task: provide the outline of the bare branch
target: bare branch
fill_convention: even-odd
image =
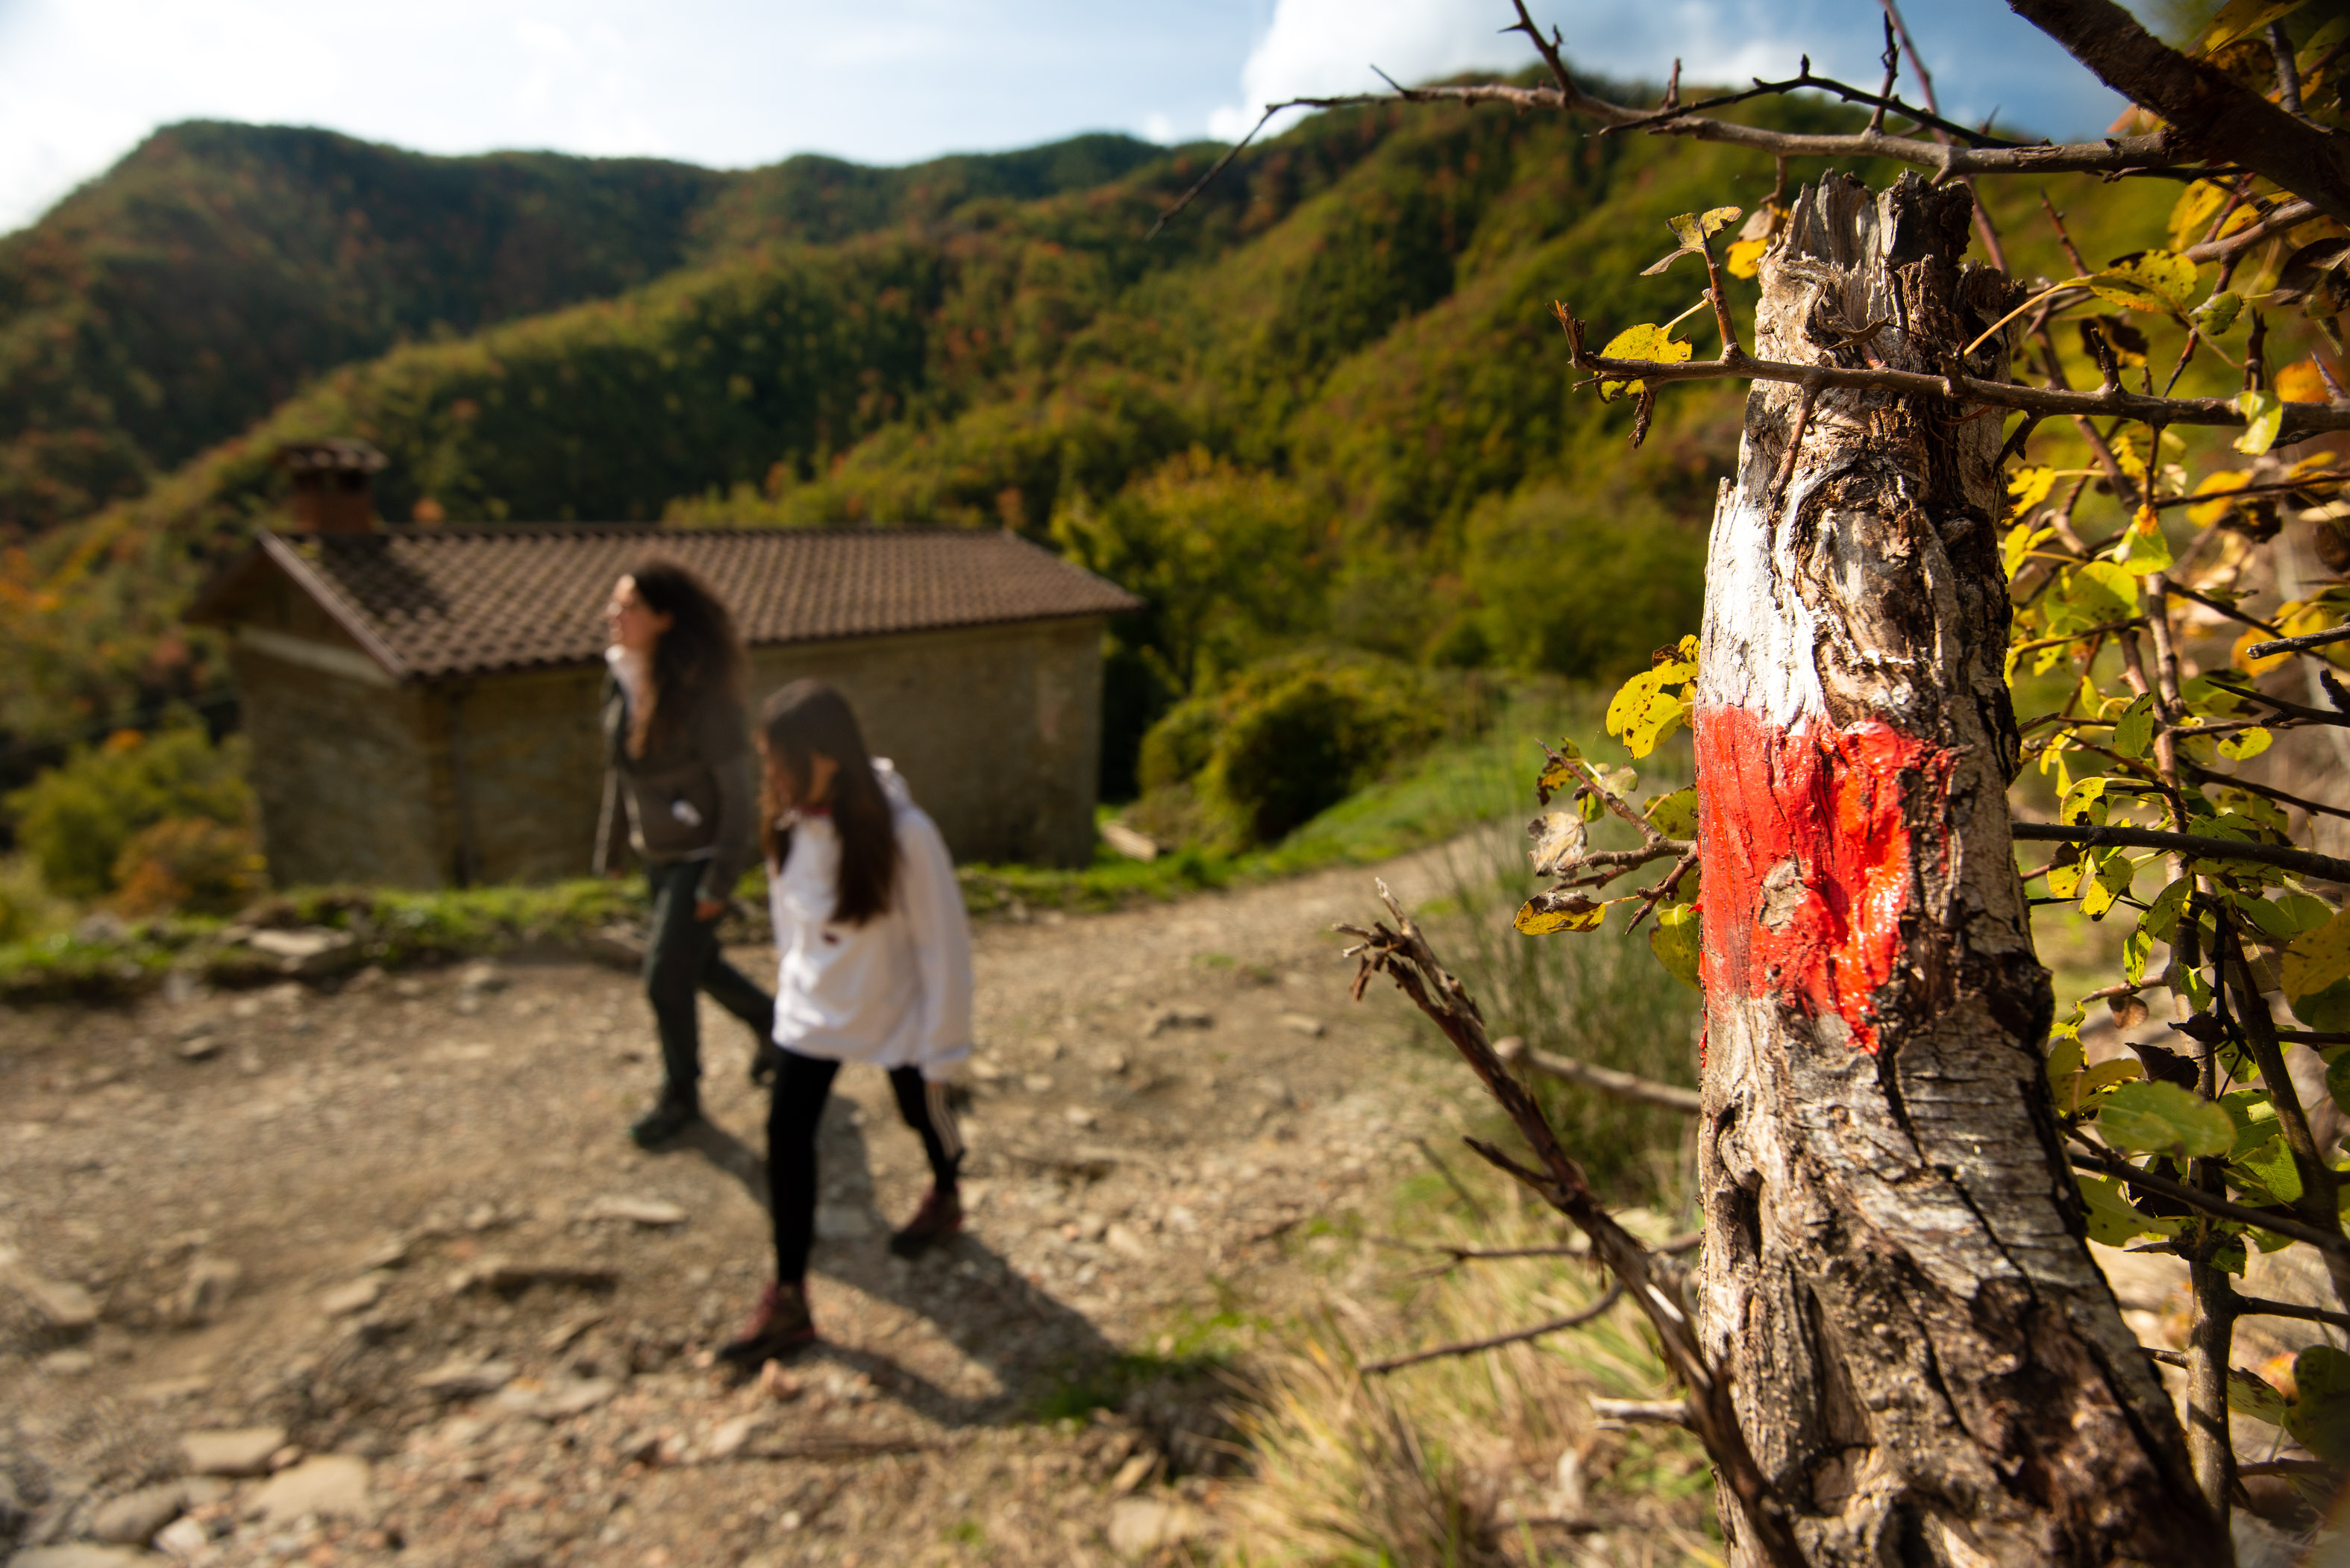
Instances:
[[[1602,1423],[1667,1425],[1689,1428],[1692,1425],[1687,1402],[1675,1400],[1658,1401],[1595,1397],[1589,1401],[1594,1414]]]
[[[1697,1091],[1649,1080],[1619,1071],[1550,1054],[1528,1045],[1520,1036],[1511,1035],[1493,1043],[1496,1054],[1513,1067],[1522,1066],[1551,1077],[1610,1095],[1693,1115],[1701,1111],[1701,1097]]]
[[[2206,858],[2245,861],[2271,866],[2330,881],[2350,884],[2350,861],[2288,846],[2226,839],[2118,826],[2074,827],[2051,824],[2015,822],[2011,834],[2015,840],[2069,843],[2092,847],[2136,847],[2174,851]]]
[[[1471,1355],[1523,1342],[1578,1326],[1596,1319],[1616,1305],[1625,1293],[1622,1282],[1613,1281],[1600,1297],[1586,1308],[1554,1320],[1477,1340],[1457,1342],[1362,1365],[1361,1371],[1367,1375],[1379,1375],[1441,1357]]]
[[[1353,991],[1357,999],[1375,974],[1385,973],[1444,1033],[1512,1121],[1541,1163],[1542,1170],[1528,1169],[1491,1146],[1470,1140],[1492,1162],[1517,1177],[1590,1238],[1595,1255],[1624,1286],[1655,1330],[1662,1357],[1690,1393],[1690,1424],[1739,1506],[1761,1559],[1777,1568],[1803,1568],[1805,1559],[1793,1534],[1790,1506],[1773,1490],[1747,1446],[1726,1378],[1703,1350],[1684,1304],[1663,1286],[1651,1264],[1656,1255],[1622,1228],[1598,1201],[1581,1167],[1565,1151],[1534,1096],[1493,1052],[1475,1001],[1438,960],[1420,931],[1381,882],[1378,890],[1396,925],[1338,929],[1358,940],[1347,951],[1361,961]]]
[[[2251,644],[2245,650],[2250,658],[2264,658],[2282,653],[2303,651],[2350,639],[2350,621],[2342,625],[2318,632]]]
[[[2232,1303],[2238,1315],[2262,1315],[2319,1323],[2350,1330],[2350,1314],[2266,1298],[2237,1297]]]
[[[2152,36],[2130,12],[2112,0],[2010,0],[2011,8],[2054,38],[2116,91],[2160,117],[2181,139],[2181,150],[2235,161],[2304,199],[2338,222],[2350,223],[2350,150],[2341,138],[2303,121],[2205,62],[2190,60]]]
[[[1170,220],[1185,210],[1240,154],[1256,137],[1283,106],[1268,106],[1254,127],[1220,159],[1172,205],[1162,212],[1146,236],[1146,242],[1153,240]]]
[[[1804,387],[1864,389],[2074,417],[2108,416],[2133,422],[2242,427],[2247,419],[2232,399],[2168,399],[2130,392],[2119,388],[2084,391],[1884,369],[1849,369],[1762,360],[1742,353],[1733,358],[1670,363],[1605,358],[1582,348],[1579,333],[1571,333],[1577,369],[1607,379],[1656,383],[1738,379],[1780,382]],[[2324,431],[2350,429],[2350,409],[2300,402],[2285,404],[2277,445],[2287,445]]]

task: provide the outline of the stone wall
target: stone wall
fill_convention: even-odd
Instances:
[[[597,712],[601,668],[511,672],[422,686],[393,686],[332,626],[300,624],[297,603],[239,628],[234,654],[272,875],[280,885],[360,882],[414,887],[556,880],[588,875],[603,787]],[[1083,865],[1091,858],[1100,734],[1100,620],[1085,618],[754,649],[749,699],[754,724],[764,696],[789,680],[814,675],[839,686],[858,711],[874,753],[891,758],[960,860]]]
[[[440,821],[422,691],[264,652],[241,640],[232,649],[232,668],[241,696],[244,728],[249,739],[264,846],[273,879],[280,886],[347,882],[416,887],[442,885],[454,870]]]

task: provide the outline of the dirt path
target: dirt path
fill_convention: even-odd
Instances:
[[[1330,922],[1371,912],[1370,873],[1357,868],[1150,909],[982,929],[968,1235],[913,1266],[889,1258],[882,1242],[920,1192],[921,1160],[877,1072],[849,1070],[822,1137],[826,1190],[811,1293],[827,1344],[765,1384],[729,1389],[707,1366],[768,1270],[760,1163],[764,1096],[742,1081],[748,1039],[723,1016],[707,1020],[711,1125],[681,1149],[644,1156],[620,1132],[654,1082],[650,1023],[631,976],[580,964],[518,964],[144,1002],[132,1011],[0,1013],[0,1550],[14,1537],[23,1563],[110,1561],[70,1542],[151,1539],[189,1562],[505,1565],[1104,1562],[1219,1530],[1222,1385],[1185,1363],[1203,1327],[1295,1298],[1324,1251],[1298,1224],[1381,1191],[1412,1136],[1443,1130],[1455,1085],[1438,1058],[1411,1049],[1393,996],[1351,1005]],[[186,1476],[185,1432],[266,1428],[244,1479]],[[1437,890],[1426,861],[1384,868],[1408,897]],[[1108,1418],[1055,1420],[1102,1403]]]

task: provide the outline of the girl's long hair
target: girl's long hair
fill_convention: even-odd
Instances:
[[[898,868],[899,852],[890,804],[883,791],[853,711],[839,692],[825,681],[805,678],[782,687],[765,700],[761,716],[761,743],[764,757],[785,774],[795,798],[804,796],[812,778],[812,757],[820,754],[836,762],[827,805],[841,846],[833,919],[857,926],[889,909]],[[790,848],[790,828],[785,824],[787,803],[779,796],[770,776],[763,778],[762,841],[771,875],[779,875]]]
[[[654,557],[641,562],[629,574],[639,597],[651,611],[671,618],[671,625],[660,634],[651,662],[652,698],[647,713],[632,714],[629,746],[629,755],[641,758],[658,735],[665,738],[685,706],[684,694],[696,687],[713,687],[739,702],[747,662],[731,612],[703,580],[675,561]]]

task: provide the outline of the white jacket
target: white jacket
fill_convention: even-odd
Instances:
[[[971,1051],[972,988],[970,935],[960,890],[942,836],[887,759],[875,759],[875,771],[892,809],[899,861],[887,909],[859,926],[833,922],[841,846],[830,815],[814,813],[795,819],[785,866],[770,877],[771,911],[780,957],[774,1040],[801,1055],[894,1067],[917,1065],[927,1081],[944,1082]]]

